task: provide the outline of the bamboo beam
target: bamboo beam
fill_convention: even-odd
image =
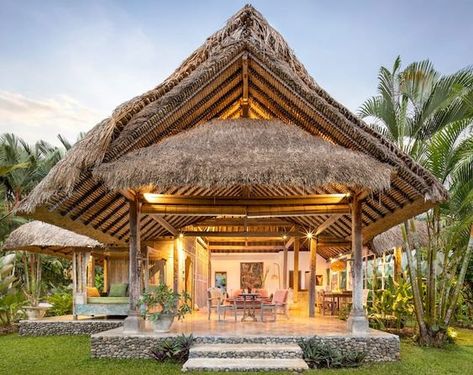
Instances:
[[[242,206],[232,205],[228,206],[184,205],[174,205],[170,204],[164,205],[148,204],[144,204],[142,210],[143,214],[168,215],[193,216],[218,216],[222,215],[235,216],[246,216],[250,218],[292,217],[339,214],[349,214],[350,210],[349,205],[345,204],[319,205],[283,206]]]
[[[162,217],[153,215],[148,216],[164,228],[174,236],[178,236],[179,235],[179,231],[167,221]]]
[[[348,203],[348,196],[345,194],[328,194],[306,195],[286,197],[270,197],[246,198],[238,197],[234,198],[228,197],[213,197],[197,196],[193,197],[159,194],[152,194],[144,193],[145,202],[144,207],[148,204],[161,205],[180,205],[191,206],[195,205],[210,206],[274,206],[315,205],[335,204],[344,203]]]
[[[325,222],[318,226],[314,234],[314,236],[318,236],[328,229],[338,221],[343,215],[334,215],[330,217],[325,221]]]
[[[213,232],[197,231],[186,231],[181,233],[187,237],[206,237],[211,238],[215,237],[226,238],[248,238],[252,237],[269,239],[270,238],[281,241],[284,234],[294,236],[301,237],[305,235],[298,232],[291,232],[287,233],[279,232],[235,232],[218,231]]]
[[[215,227],[234,226],[238,226],[242,227],[246,225],[247,227],[260,226],[268,226],[287,227],[291,227],[295,224],[278,218],[268,218],[258,219],[246,218],[246,224],[244,218],[209,218],[198,222],[196,225],[200,227]]]
[[[246,245],[246,247],[243,243],[243,245],[210,245],[209,247],[210,251],[230,250],[257,251],[266,251],[270,250],[271,251],[278,252],[284,250],[285,247],[281,245],[277,246],[267,245]]]
[[[311,238],[309,239],[310,255],[310,274],[309,297],[309,317],[315,317],[316,290],[316,267],[317,247],[317,243],[315,239]]]
[[[242,83],[243,81],[241,105],[242,109],[242,117],[247,118],[249,117],[249,111],[248,88],[248,53],[245,52],[242,57]]]

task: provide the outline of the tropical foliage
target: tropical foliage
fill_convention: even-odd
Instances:
[[[413,220],[404,224],[405,242],[404,249],[407,255],[409,273],[413,293],[416,317],[419,328],[419,342],[428,345],[443,345],[447,338],[447,330],[455,311],[473,249],[473,140],[472,130],[473,110],[473,68],[466,68],[449,75],[442,75],[435,70],[432,63],[427,60],[410,64],[405,69],[401,69],[401,59],[397,57],[391,70],[381,67],[379,74],[378,95],[369,99],[360,107],[359,114],[374,128],[395,143],[438,178],[449,189],[450,199],[442,205],[431,210],[422,219],[428,223],[429,245],[421,249]]]
[[[165,284],[160,284],[144,292],[140,299],[140,303],[144,308],[144,313],[152,320],[158,320],[161,315],[171,315],[175,316],[180,320],[187,314],[191,313],[190,296],[184,292],[181,294],[174,291]]]

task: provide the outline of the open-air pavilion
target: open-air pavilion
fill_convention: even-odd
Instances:
[[[369,331],[363,304],[363,248],[377,235],[427,210],[446,198],[446,191],[433,176],[393,144],[364,123],[322,89],[307,72],[283,38],[254,8],[248,5],[231,18],[223,28],[212,35],[159,86],[119,106],[111,116],[97,125],[69,151],[18,209],[20,213],[93,238],[111,247],[127,247],[129,263],[129,304],[124,333],[138,336],[142,326],[137,304],[148,270],[144,261],[150,251],[167,260],[165,280],[176,289],[192,292],[194,303],[205,307],[206,290],[215,283],[213,261],[225,253],[244,262],[256,253],[279,253],[283,259],[283,287],[289,287],[288,264],[292,264],[292,285],[297,300],[300,269],[306,267],[308,272],[306,312],[309,317],[315,316],[318,262],[326,262],[343,254],[350,254],[352,306],[347,329],[348,334],[363,335]]]

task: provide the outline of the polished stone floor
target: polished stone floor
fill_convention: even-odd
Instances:
[[[314,318],[310,318],[303,314],[299,314],[295,312],[290,313],[290,318],[280,317],[276,322],[263,322],[259,321],[253,322],[246,321],[242,322],[240,316],[236,322],[232,316],[227,316],[226,321],[218,321],[216,314],[212,314],[209,321],[207,313],[201,312],[194,312],[183,320],[174,322],[169,333],[165,334],[154,333],[151,326],[150,322],[146,322],[145,329],[141,332],[131,336],[174,336],[178,334],[188,334],[192,333],[194,336],[233,337],[246,336],[244,337],[259,336],[292,337],[327,336],[337,336],[354,337],[355,335],[348,331],[346,322],[333,317],[319,315]],[[100,333],[99,336],[119,336],[124,335],[121,328],[117,328],[112,330]],[[380,331],[370,329],[366,336],[376,337],[390,335]]]

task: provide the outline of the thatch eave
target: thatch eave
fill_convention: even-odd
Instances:
[[[392,168],[364,154],[343,148],[316,137],[293,125],[286,124],[278,120],[258,120],[241,118],[236,120],[214,120],[187,131],[165,139],[158,144],[132,152],[111,163],[104,163],[93,171],[95,177],[104,181],[108,187],[115,190],[130,189],[139,189],[144,186],[153,185],[161,189],[184,186],[189,186],[225,188],[237,185],[292,186],[303,188],[343,185],[354,190],[364,189],[377,191],[389,188],[392,172]]]

